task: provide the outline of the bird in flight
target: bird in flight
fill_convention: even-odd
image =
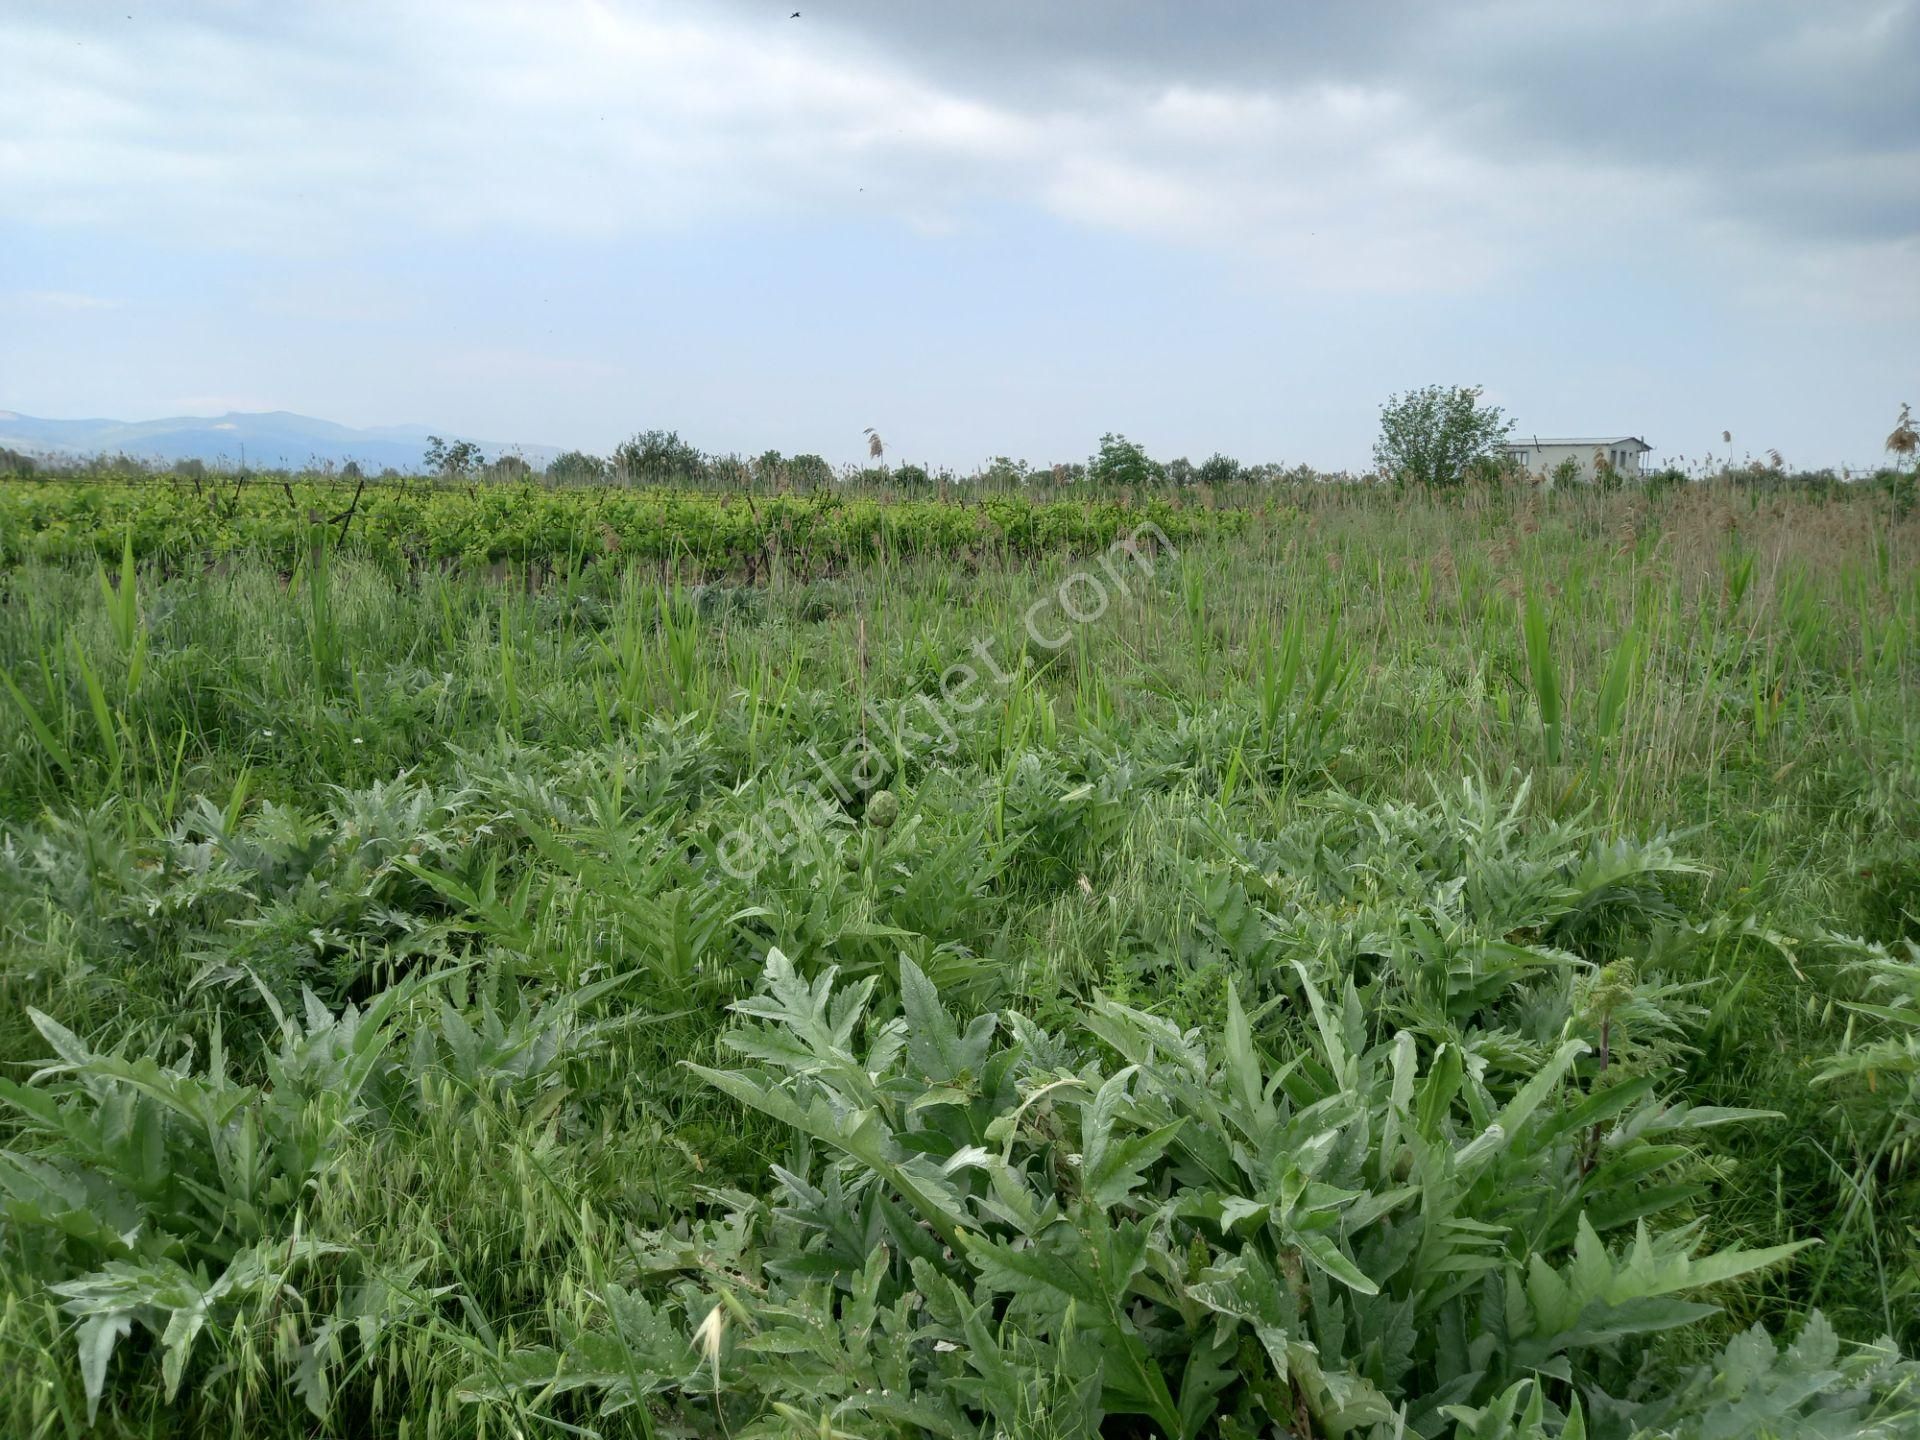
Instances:
[[[789,19],[794,19],[801,18],[801,11],[795,11],[790,15]]]

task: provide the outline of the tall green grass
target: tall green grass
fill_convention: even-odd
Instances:
[[[1242,531],[1187,541],[1051,651],[1025,619],[1081,562],[1059,553],[942,558],[886,546],[835,573],[684,561],[543,571],[399,566],[323,526],[286,556],[143,569],[125,534],[0,576],[0,1372],[0,1426],[17,1435],[940,1433],[943,1425],[1028,1434],[1311,1423],[1314,1433],[1561,1434],[1578,1397],[1590,1433],[1619,1433],[1591,1387],[1635,1399],[1644,1426],[1703,1424],[1731,1343],[1775,1399],[1829,1370],[1860,1392],[1859,1433],[1901,1433],[1865,1342],[1920,1343],[1910,983],[1920,931],[1920,535],[1878,506],[1700,488],[1661,495],[1310,496],[1247,510]],[[1403,1210],[1486,1253],[1460,1275],[1575,1275],[1581,1212],[1615,1264],[1642,1217],[1676,1277],[1683,1248],[1718,1282],[1673,1280],[1671,1326],[1530,1360],[1518,1312],[1438,1279],[1452,1251],[1402,1272],[1386,1260]],[[1072,1215],[1039,1249],[1144,1226],[1152,1280],[1064,1305],[941,1243],[916,1272],[897,1212],[957,1225],[912,1158],[941,1157],[970,1227],[1018,1257],[1017,1203]],[[1279,1117],[1324,1102],[1329,1161],[1297,1191],[1280,1221],[1179,1209],[1220,1106]],[[892,823],[820,769],[862,741],[887,757]],[[788,1036],[764,988],[775,949],[827,1008]],[[743,879],[711,863],[724,836],[772,814],[778,840]],[[1229,1293],[1268,1265],[1292,1315],[1262,1336]],[[989,654],[975,705],[928,720],[946,671]],[[821,1135],[815,1104],[886,1115],[887,1143]],[[1495,1224],[1494,1193],[1543,1197],[1540,1214],[1469,1244],[1467,1221]],[[1503,1180],[1465,1212],[1447,1187],[1498,1150]],[[1612,1172],[1609,1158],[1684,1105],[1696,1119]],[[841,1373],[911,1392],[912,1413],[835,1389]],[[1025,1165],[995,1192],[969,1146]],[[1427,1137],[1405,1162],[1381,1138],[1395,1125]],[[1105,1154],[1096,1216],[1076,1166]],[[1443,1340],[1470,1318],[1498,1353]],[[1102,1353],[1132,1368],[1088,1389]]]

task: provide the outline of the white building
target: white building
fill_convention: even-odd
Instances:
[[[1601,464],[1609,465],[1621,479],[1634,479],[1642,476],[1642,457],[1652,449],[1643,439],[1633,436],[1587,438],[1555,438],[1529,437],[1512,439],[1503,449],[1531,475],[1537,478],[1550,478],[1564,462],[1571,460],[1578,466],[1581,479],[1592,482]]]

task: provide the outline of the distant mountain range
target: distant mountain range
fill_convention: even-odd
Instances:
[[[295,468],[317,463],[357,461],[365,468],[419,469],[430,431],[422,426],[390,426],[359,429],[290,412],[230,413],[215,417],[178,417],[132,422],[107,419],[46,419],[0,410],[0,446],[32,455],[57,458],[123,455],[161,463],[196,458],[211,465]],[[531,464],[542,467],[560,452],[555,447],[478,440],[487,458],[517,453]],[[447,431],[434,430],[446,440],[474,438]]]

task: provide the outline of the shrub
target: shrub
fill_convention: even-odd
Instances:
[[[823,457],[812,453],[792,456],[786,463],[787,473],[794,488],[804,490],[814,490],[826,487],[833,480],[833,469]]]
[[[1098,452],[1091,458],[1086,468],[1087,479],[1097,484],[1116,488],[1153,486],[1165,482],[1166,469],[1148,456],[1144,448],[1120,435],[1110,433],[1102,436]]]
[[[1243,468],[1238,460],[1219,452],[1215,453],[1197,467],[1196,478],[1199,483],[1214,486],[1228,485],[1242,478]]]
[[[607,462],[599,457],[579,450],[569,450],[555,457],[547,467],[547,476],[556,482],[572,484],[597,482],[605,478],[608,468]]]
[[[1498,406],[1482,404],[1480,387],[1433,386],[1391,396],[1381,409],[1380,432],[1374,451],[1375,467],[1397,483],[1439,487],[1462,484],[1476,461],[1497,459],[1512,424]]]
[[[638,433],[615,449],[610,461],[610,469],[629,483],[672,485],[692,484],[704,475],[706,466],[701,452],[673,431],[655,429]]]

